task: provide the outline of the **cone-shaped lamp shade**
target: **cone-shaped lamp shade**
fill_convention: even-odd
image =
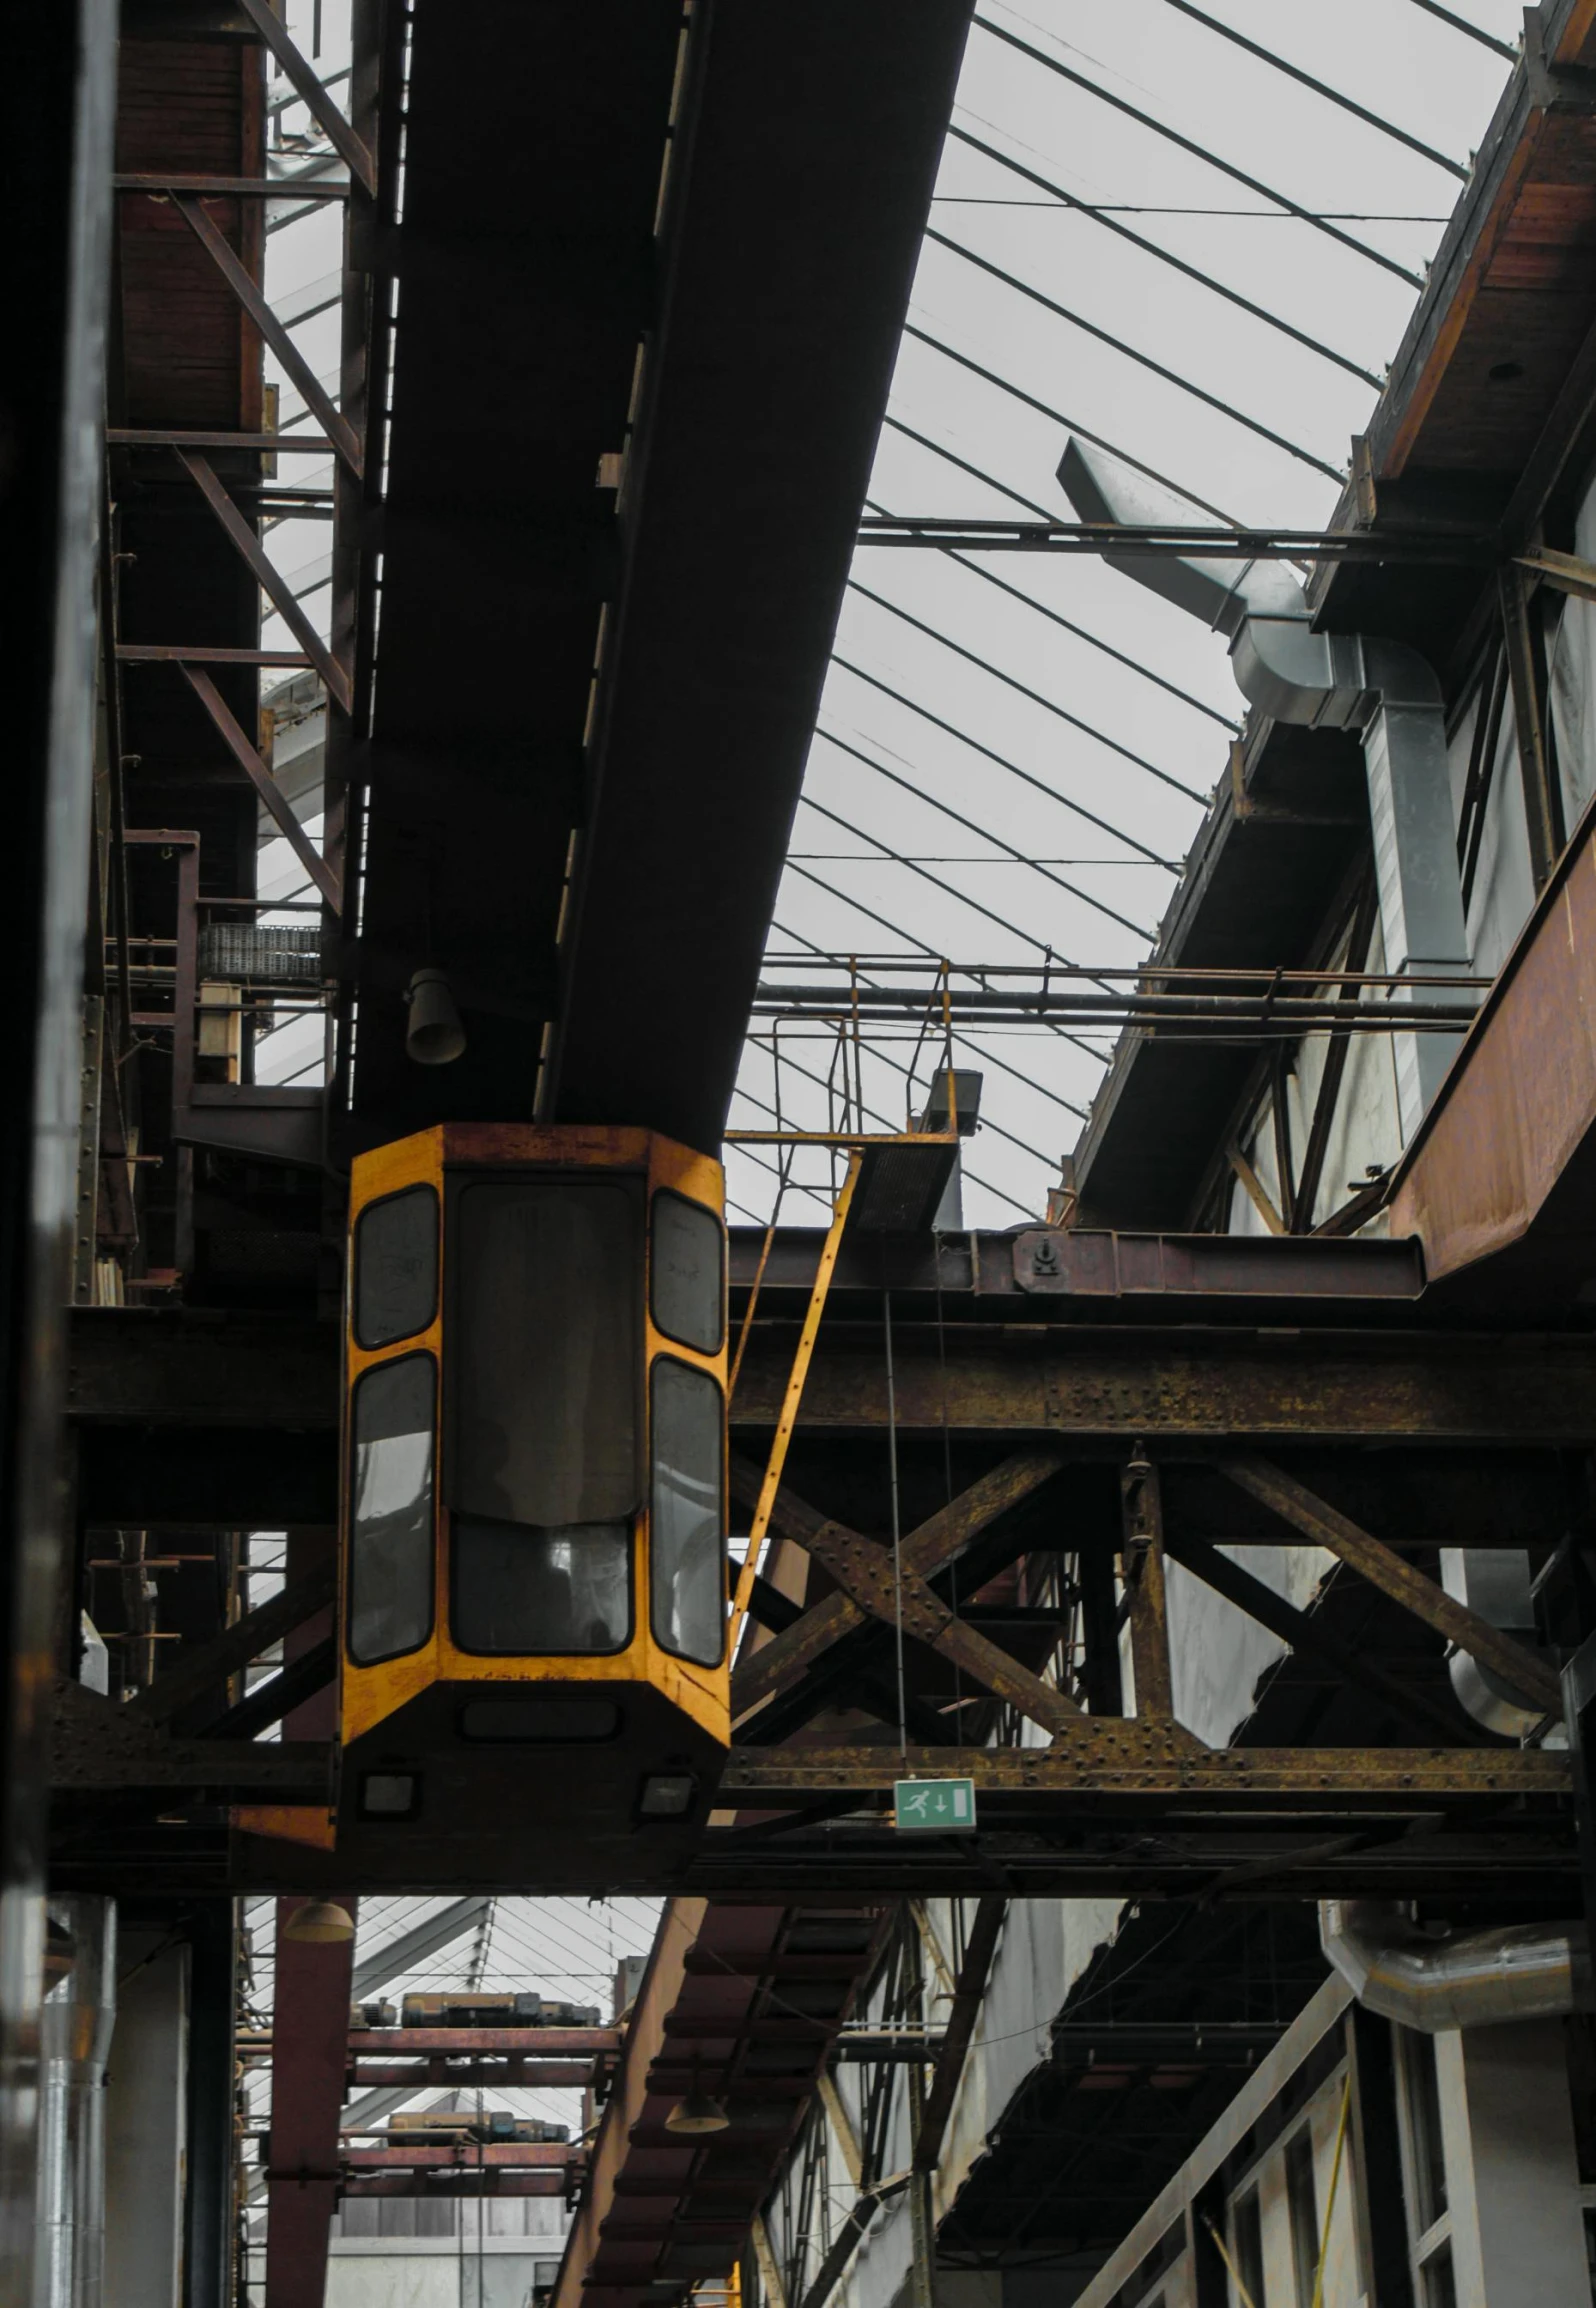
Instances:
[[[664,2120],[665,2132],[678,2136],[695,2136],[722,2132],[728,2129],[730,2118],[719,2099],[695,2087],[668,2112]]]
[[[466,1039],[459,1013],[445,974],[437,968],[423,968],[413,973],[406,995],[409,1014],[406,1036],[407,1055],[415,1062],[425,1065],[444,1065],[457,1059],[466,1048]]]
[[[326,1900],[310,1900],[293,1913],[283,1927],[283,1935],[290,1943],[335,1944],[349,1941],[354,1937],[355,1924],[348,1910],[334,1902]]]

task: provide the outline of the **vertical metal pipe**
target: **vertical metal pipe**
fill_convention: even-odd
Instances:
[[[100,2308],[104,2265],[105,2119],[104,2081],[115,2014],[116,1908],[109,1898],[84,1896],[51,1901],[49,1911],[71,1940],[71,1968],[42,2002],[36,2258],[33,2291],[34,2308]]]

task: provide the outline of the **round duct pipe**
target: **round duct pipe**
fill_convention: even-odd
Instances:
[[[104,2079],[115,2016],[117,1918],[114,1902],[104,1897],[78,1896],[50,1900],[50,1914],[71,1947],[70,1967],[45,1996],[40,2007],[40,2105],[38,2158],[36,2308],[99,2308],[104,2252]]]
[[[1502,1926],[1463,1935],[1435,1934],[1418,1925],[1393,1902],[1331,1900],[1320,1905],[1321,1944],[1326,1957],[1348,1983],[1361,2005],[1399,2024],[1426,2033],[1566,2015],[1595,2008],[1587,1928],[1580,1923]]]

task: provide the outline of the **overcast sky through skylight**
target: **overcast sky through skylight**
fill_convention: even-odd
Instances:
[[[870,497],[892,514],[1071,518],[1054,476],[1070,421],[1100,435],[1238,521],[1310,528],[1325,525],[1376,387],[1192,281],[982,150],[982,144],[1188,262],[1378,378],[1395,352],[1417,294],[1408,281],[1302,223],[976,23],[971,32],[930,224],[891,395],[890,420],[881,437]],[[914,952],[916,943],[956,962],[1133,962],[1146,952],[1202,815],[1202,803],[974,666],[893,612],[906,611],[1205,798],[1227,768],[1228,728],[1243,711],[1220,638],[1092,558],[989,553],[973,568],[937,551],[860,547],[827,687],[770,944],[771,954]],[[1165,0],[1035,0],[1025,9],[979,0],[983,17],[1419,275],[1463,186],[1456,177],[1234,46]],[[1408,0],[1210,0],[1205,11],[1463,164],[1483,134],[1509,71],[1505,61]],[[966,1219],[1000,1227],[1041,1212],[1112,1045],[1025,1027],[975,1036],[956,1056],[985,1070],[982,1131],[966,1155]],[[818,1029],[783,1028],[781,1107],[787,1123],[825,1127],[831,1047]],[[957,243],[1318,460],[1308,463],[996,278],[942,243]],[[886,1124],[903,1126],[909,1046],[877,1033],[865,1061],[865,1099]],[[768,1214],[775,1189],[771,1149],[729,1153],[733,1216]],[[769,1127],[775,1094],[769,1043],[748,1050],[734,1125]],[[1453,12],[1513,42],[1521,14],[1508,0],[1460,0]],[[1127,668],[989,580],[1017,589],[1133,661]],[[924,339],[1011,381],[1058,417],[1028,407]],[[797,1179],[825,1181],[830,1163],[815,1153],[798,1157]],[[821,1203],[790,1195],[785,1216],[816,1224]],[[988,487],[935,451],[943,448],[1004,486]],[[1140,666],[1189,694],[1188,704],[1133,669]]]

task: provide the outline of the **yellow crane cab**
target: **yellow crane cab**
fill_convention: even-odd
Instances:
[[[334,1864],[352,1880],[414,1888],[594,1889],[644,1872],[656,1882],[693,1849],[729,1742],[725,1480],[726,1276],[723,1175],[717,1162],[643,1129],[444,1124],[356,1158],[352,1176],[340,1561],[339,1783]]]

